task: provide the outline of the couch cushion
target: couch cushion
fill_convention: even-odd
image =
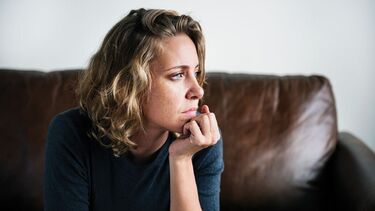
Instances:
[[[336,144],[337,126],[335,104],[329,80],[321,76],[286,76],[282,77],[274,76],[216,73],[209,73],[205,96],[205,101],[216,114],[224,140],[224,152],[225,168],[222,179],[222,200],[223,210],[249,209],[260,210],[318,210],[329,209],[328,191],[322,184],[326,178],[322,177],[325,164],[332,153]]]

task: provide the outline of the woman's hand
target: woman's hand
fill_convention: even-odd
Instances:
[[[185,124],[183,128],[183,135],[174,141],[169,148],[169,154],[170,158],[177,159],[191,159],[194,154],[199,151],[207,147],[214,145],[220,139],[220,135],[216,118],[214,113],[211,113],[207,105],[203,105],[201,110],[201,114],[195,117]]]

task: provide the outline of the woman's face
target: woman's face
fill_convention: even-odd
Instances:
[[[150,67],[152,78],[151,91],[147,101],[143,106],[143,110],[145,118],[144,125],[146,130],[166,130],[181,133],[183,125],[193,117],[196,116],[196,112],[198,108],[198,101],[203,97],[204,93],[202,87],[198,84],[197,77],[199,74],[199,61],[194,43],[186,34],[180,34],[173,37],[162,39],[161,44],[162,50],[159,56],[151,62]]]

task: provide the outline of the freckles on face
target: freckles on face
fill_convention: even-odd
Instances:
[[[184,87],[179,84],[174,84],[169,81],[169,79],[165,78],[161,75],[156,75],[158,76],[153,76],[152,86],[151,91],[148,102],[149,106],[148,110],[154,113],[154,115],[158,114],[161,116],[167,116],[176,113],[178,113],[185,99],[185,94]]]
[[[199,62],[195,46],[189,37],[183,34],[172,37],[163,39],[161,44],[163,49],[161,54],[151,63],[150,68],[152,77],[151,90],[147,100],[143,107],[143,112],[145,119],[145,129],[152,129],[166,130],[176,132],[181,132],[184,124],[191,118],[184,112],[189,109],[197,108],[199,99],[203,96],[202,89],[197,82],[196,77],[197,66]]]

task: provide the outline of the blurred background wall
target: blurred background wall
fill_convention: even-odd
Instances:
[[[174,9],[182,13],[189,14],[199,21],[203,27],[207,42],[207,71],[239,72],[262,74],[302,74],[306,75],[315,74],[325,75],[332,83],[336,99],[339,124],[339,129],[353,132],[375,151],[375,0],[233,0],[229,1],[207,0],[116,0],[97,1],[91,0],[0,0],[0,68],[31,69],[49,71],[72,68],[82,68],[86,66],[91,55],[95,52],[107,31],[120,19],[132,9],[141,7]]]

